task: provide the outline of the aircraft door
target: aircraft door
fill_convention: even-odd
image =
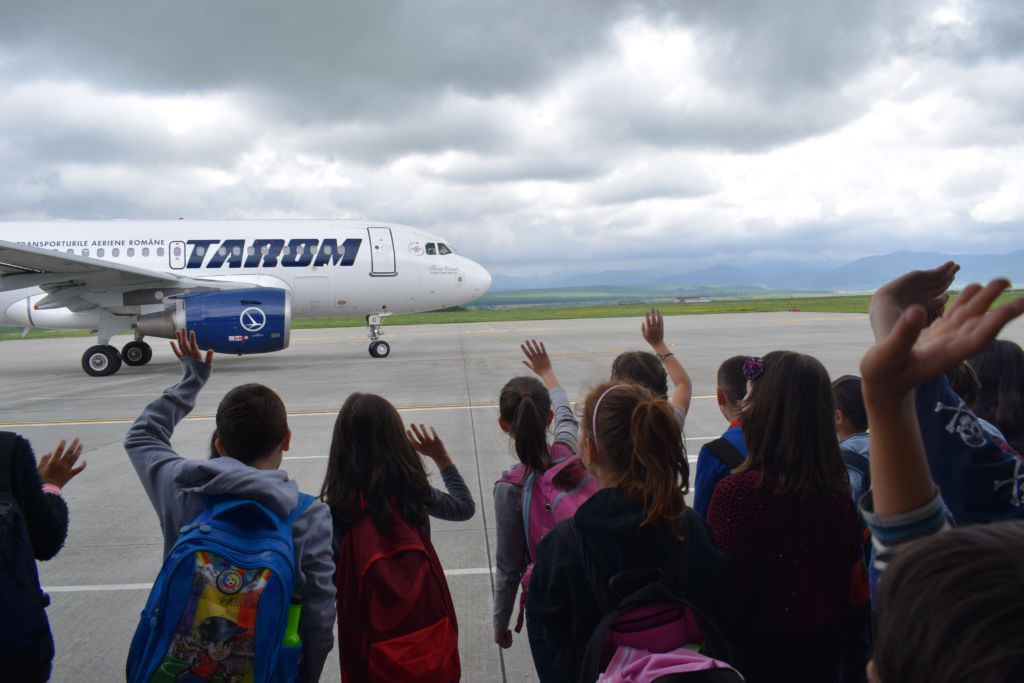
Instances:
[[[182,241],[171,241],[169,245],[168,255],[170,268],[175,269],[183,269],[186,264],[186,244]]]
[[[397,276],[395,248],[390,227],[367,227],[371,247],[370,251],[371,259],[371,276]]]

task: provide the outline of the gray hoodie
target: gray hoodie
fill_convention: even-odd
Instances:
[[[163,533],[165,557],[176,541],[180,528],[194,519],[204,508],[204,495],[226,495],[254,500],[283,516],[289,514],[298,504],[298,487],[283,470],[263,470],[250,467],[233,458],[223,457],[210,460],[193,460],[182,458],[172,449],[170,441],[175,427],[193,408],[198,394],[210,375],[210,367],[193,359],[183,359],[183,378],[145,408],[126,436],[125,447],[147,494],[158,515]],[[296,574],[296,593],[302,597],[300,632],[303,644],[303,656],[299,681],[317,681],[334,640],[335,605],[334,564],[332,552],[332,523],[329,509],[321,501],[315,501],[293,526],[293,540],[298,563]]]

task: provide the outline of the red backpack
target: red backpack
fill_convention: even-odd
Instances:
[[[450,683],[461,678],[456,615],[442,567],[427,533],[412,528],[392,506],[389,531],[382,533],[367,514],[355,523],[342,538],[336,574],[341,675],[344,682],[391,682]]]
[[[499,481],[523,487],[522,502],[523,526],[526,537],[529,563],[521,580],[522,587],[519,610],[515,631],[520,633],[524,620],[524,613],[530,579],[536,556],[536,548],[542,538],[548,534],[558,522],[573,517],[580,506],[599,489],[596,477],[584,472],[568,491],[555,484],[556,477],[568,468],[577,467],[583,471],[579,456],[573,452],[569,446],[557,441],[551,448],[552,466],[540,474],[530,471],[521,463],[504,473]]]

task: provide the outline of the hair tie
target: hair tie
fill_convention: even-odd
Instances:
[[[597,421],[598,413],[601,403],[608,394],[615,389],[628,387],[628,384],[616,384],[606,389],[599,397],[596,402],[592,416],[592,433],[595,446],[597,442]]]
[[[765,365],[763,359],[760,357],[750,357],[744,361],[742,371],[745,379],[752,382],[756,381],[765,372]]]
[[[532,397],[532,396],[531,392],[529,392],[523,391],[525,392],[520,392],[520,396],[521,398],[525,398]]]

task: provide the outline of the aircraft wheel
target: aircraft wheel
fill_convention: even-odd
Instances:
[[[120,369],[122,362],[120,355],[115,347],[108,345],[95,345],[86,350],[82,358],[82,367],[87,374],[95,377],[112,375]]]
[[[390,352],[390,345],[385,341],[375,341],[370,343],[369,350],[370,355],[375,358],[383,358],[388,356]]]
[[[151,361],[153,353],[152,348],[149,344],[143,341],[133,341],[124,345],[121,352],[121,358],[125,364],[132,367],[136,367],[145,365]]]

